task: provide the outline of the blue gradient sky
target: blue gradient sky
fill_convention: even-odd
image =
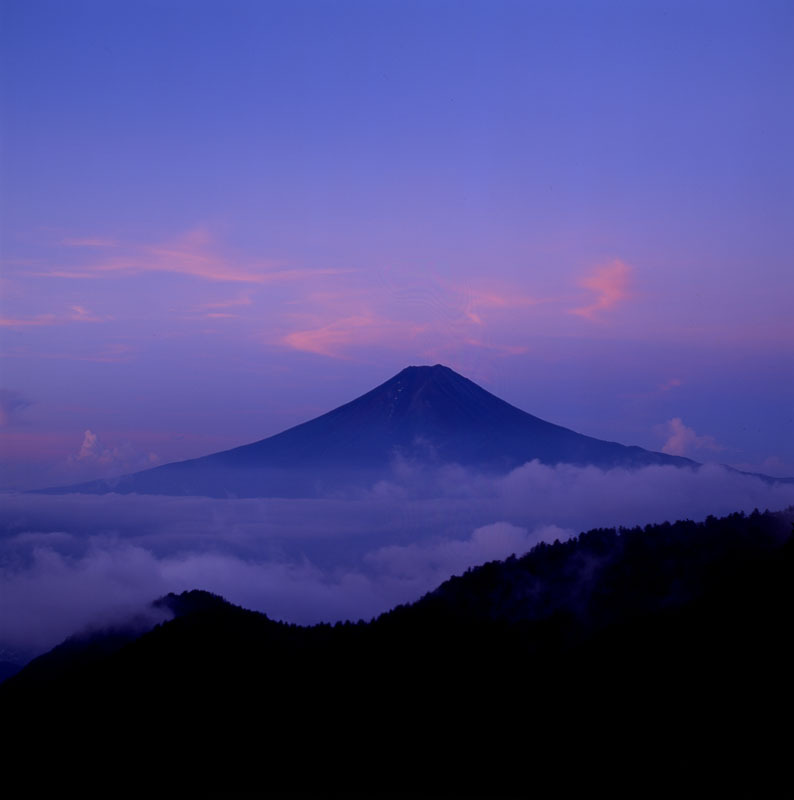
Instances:
[[[259,2],[52,2],[1,0],[0,178],[2,487],[24,487],[124,471],[253,441],[350,400],[409,364],[444,362],[526,411],[591,435],[780,474],[794,474],[794,147],[794,6],[788,2]]]

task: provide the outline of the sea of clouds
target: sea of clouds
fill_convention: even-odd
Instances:
[[[566,538],[593,527],[631,526],[687,518],[697,520],[740,510],[781,509],[794,503],[794,484],[773,484],[710,464],[696,471],[659,465],[633,470],[560,465],[551,467],[533,461],[502,477],[483,476],[455,466],[428,469],[397,463],[392,478],[357,494],[316,499],[228,499],[127,495],[45,495],[10,493],[2,495],[0,518],[0,656],[21,658],[43,652],[78,630],[120,622],[145,610],[152,600],[168,592],[199,588],[218,593],[235,603],[267,613],[271,618],[300,623],[370,618],[398,604],[413,601],[452,575],[484,562],[526,552],[538,542]]]

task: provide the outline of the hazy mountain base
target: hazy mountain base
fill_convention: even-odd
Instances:
[[[718,790],[732,794],[775,795],[784,793],[790,741],[779,725],[790,719],[792,659],[788,652],[794,596],[793,509],[775,514],[736,515],[699,524],[684,522],[623,531],[594,530],[564,544],[540,545],[522,558],[490,563],[451,580],[415,604],[395,609],[369,624],[302,627],[283,625],[202,592],[163,599],[177,617],[130,642],[71,644],[37,660],[0,689],[8,742],[6,779],[24,778],[25,765],[47,763],[54,771],[26,773],[29,786],[71,776],[82,783],[156,780],[162,786],[307,790],[356,789],[373,793],[393,790],[531,794],[550,786],[562,793],[576,786],[646,794],[673,789],[684,794]]]

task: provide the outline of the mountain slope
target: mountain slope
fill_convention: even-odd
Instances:
[[[473,569],[411,605],[400,607],[369,623],[302,627],[280,623],[198,591],[163,599],[176,618],[119,647],[114,642],[40,661],[0,686],[8,779],[32,773],[20,767],[28,761],[48,764],[52,781],[71,768],[94,756],[83,782],[138,778],[204,789],[268,787],[292,792],[355,789],[373,797],[383,790],[430,788],[442,795],[527,796],[548,782],[563,795],[566,782],[577,778],[588,790],[601,779],[648,797],[683,786],[731,796],[779,796],[788,783],[789,741],[779,728],[790,716],[791,651],[787,644],[794,602],[793,508],[786,511],[621,530],[596,529],[567,542],[538,546],[527,555]]]
[[[653,464],[696,466],[693,461],[589,437],[539,419],[503,401],[445,366],[409,367],[370,392],[326,414],[261,441],[192,460],[177,462],[112,480],[100,480],[45,492],[132,493],[253,497],[258,496],[312,496],[347,486],[367,486],[388,475],[391,463],[398,457],[423,463],[455,463],[491,472],[505,472],[534,459],[547,464],[568,463],[606,468],[618,466],[637,467]]]

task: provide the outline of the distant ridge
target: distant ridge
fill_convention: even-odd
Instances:
[[[546,464],[593,465],[602,468],[662,465],[698,467],[693,460],[596,439],[545,421],[512,406],[451,369],[439,364],[432,366],[410,366],[366,394],[319,417],[260,441],[191,460],[176,462],[129,475],[39,491],[47,493],[131,493],[225,497],[316,496],[350,486],[369,486],[387,476],[396,457],[423,464],[454,463],[492,473],[504,473],[534,459]]]

